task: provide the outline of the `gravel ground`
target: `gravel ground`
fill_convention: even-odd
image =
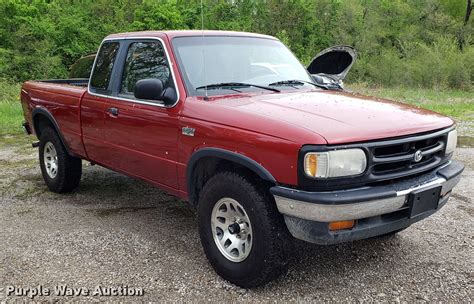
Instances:
[[[27,136],[0,138],[0,302],[7,300],[30,300],[25,296],[6,296],[6,286],[54,288],[59,285],[94,290],[96,286],[109,287],[127,286],[145,290],[142,297],[56,296],[39,296],[34,300],[61,301],[69,300],[174,301],[279,301],[283,302],[310,301],[375,301],[408,302],[416,301],[473,302],[474,254],[473,246],[474,148],[458,148],[455,158],[466,163],[464,176],[449,202],[440,212],[395,236],[330,246],[321,246],[295,241],[294,260],[286,276],[266,286],[251,290],[244,290],[225,281],[215,274],[207,262],[199,242],[196,217],[192,209],[186,204],[144,183],[123,176],[97,166],[85,166],[80,189],[70,195],[58,195],[47,191],[41,177],[36,158],[36,150],[29,148]]]

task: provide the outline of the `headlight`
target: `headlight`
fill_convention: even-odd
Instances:
[[[454,130],[450,132],[449,131],[445,152],[445,154],[449,154],[453,152],[454,152],[455,149],[457,144],[457,132],[458,131]]]
[[[359,149],[346,149],[344,150],[339,150],[324,152],[310,152],[305,155],[304,160],[304,172],[310,177],[319,178],[339,177],[357,175],[362,173],[365,171],[367,164],[367,159],[363,150]]]

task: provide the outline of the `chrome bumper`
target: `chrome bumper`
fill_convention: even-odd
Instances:
[[[427,189],[432,187],[441,186],[440,201],[445,201],[451,193],[451,191],[461,178],[461,173],[464,167],[461,163],[453,161],[439,168],[434,172],[415,178],[387,186],[377,186],[331,192],[306,192],[293,189],[279,187],[278,191],[272,188],[278,211],[284,215],[311,221],[322,222],[327,222],[347,220],[356,220],[390,213],[409,208],[408,203],[408,198],[411,192],[419,190]],[[440,174],[444,168],[450,174]],[[332,197],[336,200],[331,201],[326,198]],[[302,200],[303,197],[311,201]],[[354,202],[351,202],[351,197],[353,197]],[[285,197],[279,194],[285,193]],[[380,197],[377,197],[377,193],[380,193]],[[320,201],[317,198],[325,198]],[[344,197],[343,201],[340,197]],[[368,197],[365,201],[364,197]]]

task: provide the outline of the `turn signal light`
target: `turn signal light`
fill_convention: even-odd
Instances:
[[[316,176],[317,168],[317,155],[315,154],[309,154],[306,160],[305,167],[305,171],[311,176]]]
[[[329,229],[330,231],[334,231],[348,229],[352,229],[355,225],[355,220],[350,220],[348,221],[338,221],[330,222],[329,225]]]

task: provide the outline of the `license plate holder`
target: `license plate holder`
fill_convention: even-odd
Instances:
[[[410,218],[415,217],[418,215],[428,211],[437,209],[439,201],[441,191],[442,187],[440,186],[430,188],[426,189],[422,189],[411,192],[409,196],[409,204],[411,207]]]

